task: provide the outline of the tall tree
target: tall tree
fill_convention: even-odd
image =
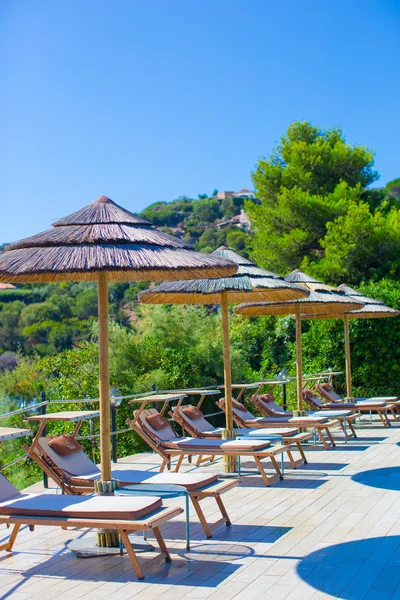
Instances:
[[[347,144],[340,128],[323,130],[306,122],[295,122],[289,128],[269,158],[259,160],[252,177],[260,204],[246,200],[246,210],[252,222],[254,232],[253,243],[253,256],[260,265],[285,273],[301,264],[305,256],[310,261],[318,260],[324,252],[321,242],[327,231],[326,224],[346,214],[350,205],[362,200],[375,207],[382,200],[366,188],[378,178],[377,172],[373,170],[373,153],[365,147]]]

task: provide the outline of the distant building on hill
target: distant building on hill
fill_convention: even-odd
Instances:
[[[220,229],[226,226],[230,225],[234,225],[243,230],[248,231],[251,229],[250,221],[244,209],[241,209],[240,214],[236,215],[231,218],[224,218],[220,220],[217,224],[217,228]]]
[[[243,198],[256,199],[255,193],[247,189],[242,189],[236,192],[230,191],[223,191],[218,193],[216,197],[217,199],[222,200],[223,200],[227,198]]]

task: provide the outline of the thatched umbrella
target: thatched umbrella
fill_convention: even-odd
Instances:
[[[260,301],[265,300],[288,301],[307,297],[309,292],[286,281],[281,277],[269,271],[263,270],[249,260],[242,257],[224,245],[212,253],[211,256],[222,259],[228,259],[238,265],[238,270],[236,274],[229,277],[191,281],[184,281],[164,283],[152,289],[139,293],[140,302],[148,304],[217,304],[221,305],[224,355],[224,375],[227,437],[233,429],[232,408],[232,390],[229,339],[228,304],[241,302],[252,299]]]
[[[302,389],[303,385],[302,378],[301,320],[301,314],[342,314],[346,311],[353,310],[361,307],[363,303],[348,297],[343,294],[335,293],[336,289],[322,283],[299,270],[295,270],[284,279],[289,282],[295,283],[308,291],[309,293],[308,297],[296,300],[277,303],[261,303],[242,304],[234,309],[235,313],[245,316],[278,316],[290,314],[295,315],[296,321],[296,368],[297,390],[297,399],[298,411],[302,410]]]
[[[348,312],[343,314],[321,315],[303,315],[302,319],[313,319],[320,318],[325,319],[329,318],[334,319],[343,319],[344,327],[345,349],[346,377],[346,382],[347,398],[352,399],[352,393],[351,356],[349,328],[349,319],[373,319],[395,317],[399,315],[400,311],[387,306],[383,302],[366,296],[357,290],[350,287],[345,284],[341,284],[337,289],[348,297],[362,302],[364,305],[361,309]]]
[[[156,229],[150,223],[118,205],[103,195],[95,201],[74,213],[54,223],[51,229],[9,245],[0,256],[0,280],[4,282],[53,282],[69,280],[78,281],[93,281],[98,283],[99,343],[99,364],[100,374],[99,389],[101,472],[101,481],[109,481],[111,477],[110,434],[110,403],[108,321],[108,282],[177,279],[204,277],[217,277],[234,274],[237,269],[236,265],[218,257],[213,257],[193,251],[188,244]]]

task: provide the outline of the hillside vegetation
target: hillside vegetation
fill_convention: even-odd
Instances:
[[[156,202],[140,214],[157,226],[192,243],[199,251],[210,252],[225,243],[244,256],[250,256],[261,266],[283,274],[300,267],[330,284],[348,283],[400,310],[400,285],[398,281],[400,254],[400,179],[395,179],[383,188],[371,188],[379,177],[374,168],[372,150],[347,144],[340,128],[322,130],[308,123],[293,123],[270,155],[257,161],[252,176],[258,202],[241,198],[218,199],[216,190],[209,196],[202,194],[194,200],[183,196],[171,202]],[[49,399],[67,400],[98,396],[97,297],[95,285],[82,283],[27,285],[0,292],[0,409],[4,411],[31,401],[44,391]],[[220,316],[215,307],[139,306],[136,293],[149,283],[110,285],[111,384],[125,394],[148,391],[154,384],[159,390],[222,383],[223,375]],[[294,325],[292,317],[247,319],[231,315],[231,335],[233,380],[269,378],[284,368],[294,375]],[[400,374],[400,319],[351,321],[353,377],[356,395],[398,394]],[[303,323],[304,372],[332,369],[344,370],[343,323],[329,320]],[[120,456],[144,449],[134,433],[118,438]],[[251,221],[251,231],[242,230],[232,223],[220,227],[221,220],[237,215],[244,208]],[[10,473],[20,485],[39,476],[36,469],[21,465]],[[4,462],[18,451],[21,442],[0,448],[0,461]],[[122,427],[132,408],[123,404],[118,415],[118,426]],[[85,449],[96,456],[96,449],[85,441]],[[343,392],[345,379],[339,378],[336,383]],[[22,424],[21,416],[10,423]],[[289,402],[295,396],[290,389]]]

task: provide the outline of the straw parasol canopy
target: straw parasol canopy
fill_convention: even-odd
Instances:
[[[194,278],[199,277],[218,277],[235,273],[237,268],[227,261],[218,259],[193,251],[191,246],[184,242],[154,228],[150,223],[118,205],[104,195],[75,213],[55,222],[52,228],[36,235],[8,245],[4,253],[0,255],[0,280],[4,282],[49,282],[71,280],[97,281],[100,272],[108,272],[108,281],[137,281]]]
[[[109,481],[111,477],[110,434],[110,396],[108,346],[108,283],[116,281],[132,281],[178,279],[202,277],[219,277],[235,274],[237,266],[226,260],[196,252],[187,244],[154,228],[150,223],[118,205],[104,195],[75,213],[55,222],[51,229],[7,246],[5,252],[0,255],[0,280],[4,282],[53,282],[69,280],[97,281],[98,285],[99,313],[100,423],[101,481]]]
[[[373,319],[395,317],[399,315],[400,311],[387,306],[381,301],[365,296],[361,292],[350,287],[345,284],[340,284],[337,289],[349,298],[357,300],[365,304],[362,308],[341,314],[319,315],[306,314],[301,318],[308,319],[314,319],[318,318],[325,319],[343,319],[344,325],[345,349],[346,377],[346,381],[347,397],[352,399],[351,354],[349,324],[349,319]]]
[[[282,277],[260,268],[252,262],[225,246],[221,246],[209,256],[230,260],[238,266],[237,273],[228,277],[213,279],[208,279],[166,282],[152,289],[141,292],[139,298],[141,302],[152,304],[221,304],[221,293],[226,293],[229,303],[245,302],[251,300],[288,301],[308,297],[307,291],[287,281]]]
[[[301,337],[301,314],[342,314],[346,311],[354,310],[362,307],[362,302],[338,293],[336,289],[321,282],[297,269],[285,277],[286,281],[296,284],[309,292],[308,297],[295,300],[277,303],[258,303],[242,304],[234,309],[235,313],[245,316],[280,316],[290,314],[295,315],[296,319],[296,361],[297,383],[297,396],[298,410],[302,411],[302,360]]]
[[[229,338],[229,327],[228,304],[240,302],[244,300],[287,300],[306,297],[308,292],[273,273],[260,268],[249,260],[242,257],[223,245],[210,255],[220,259],[227,259],[235,263],[238,267],[237,273],[229,277],[191,281],[167,282],[160,285],[151,290],[142,291],[139,295],[140,302],[150,304],[221,304],[223,337],[224,361],[224,374],[226,413],[226,436],[233,430],[231,372]],[[224,470],[228,471],[229,467]]]

